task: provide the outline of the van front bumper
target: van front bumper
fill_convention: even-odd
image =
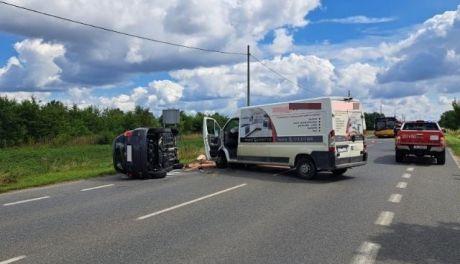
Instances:
[[[347,168],[366,165],[368,156],[367,152],[363,152],[361,155],[352,157],[342,158],[338,158],[335,153],[324,151],[316,151],[311,154],[312,157],[318,170],[331,170]]]

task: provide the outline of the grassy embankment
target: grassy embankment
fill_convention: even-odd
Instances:
[[[446,135],[446,140],[447,144],[453,151],[456,156],[460,156],[460,131],[449,131]]]
[[[112,149],[111,145],[70,145],[64,146],[37,145],[29,146],[0,149],[0,193],[3,192],[31,187],[51,184],[60,182],[83,179],[108,174],[115,173],[112,164]],[[181,162],[188,163],[196,159],[198,155],[204,153],[201,135],[187,135],[182,137],[178,140],[179,156]]]

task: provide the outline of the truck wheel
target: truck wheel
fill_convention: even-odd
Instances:
[[[444,165],[445,163],[445,151],[441,152],[441,153],[436,155],[437,163],[439,165]]]
[[[297,174],[300,178],[308,180],[312,179],[316,176],[317,170],[316,172],[316,167],[312,159],[306,157],[303,157],[299,158],[296,164],[296,172]]]
[[[395,161],[398,163],[404,162],[403,161],[404,156],[402,152],[398,150],[396,150],[395,155]]]
[[[344,174],[347,170],[346,168],[342,169],[338,169],[332,170],[333,175],[338,176],[340,176]]]
[[[225,154],[226,153],[220,152],[217,157],[215,163],[216,163],[216,167],[221,169],[226,168],[228,164],[227,161]]]

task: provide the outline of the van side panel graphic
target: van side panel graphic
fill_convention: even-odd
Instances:
[[[324,130],[321,118],[324,113],[321,102],[311,102],[307,103],[288,103],[279,105],[250,108],[246,108],[241,110],[239,135],[241,143],[262,143],[270,142],[293,143],[299,142],[306,143],[319,143],[324,142],[323,134]]]

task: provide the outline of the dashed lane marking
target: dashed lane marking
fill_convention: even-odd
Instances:
[[[357,254],[356,254],[351,262],[351,264],[370,264],[374,263],[377,256],[379,250],[381,246],[378,244],[370,242],[365,241],[360,247],[358,250]]]
[[[414,168],[412,167],[408,167],[406,170],[409,172],[413,172],[414,170]]]
[[[407,188],[407,182],[400,182],[395,186],[398,188],[403,189]]]
[[[376,225],[387,226],[388,226],[391,224],[394,217],[394,213],[389,211],[382,211],[379,216],[375,222]]]
[[[137,218],[137,220],[142,220],[170,211],[185,206],[204,200],[224,193],[227,192],[243,187],[247,185],[248,184],[244,183],[227,189],[216,192],[202,197],[186,202],[167,208],[153,213],[142,216]]]
[[[402,176],[402,178],[408,179],[411,178],[411,174],[409,173],[404,173]]]
[[[46,199],[51,197],[49,196],[45,196],[41,197],[35,198],[24,200],[13,202],[3,204],[3,206],[10,206],[20,204],[27,203],[29,202],[41,200]]]
[[[7,264],[15,262],[23,259],[27,257],[23,255],[21,256],[15,257],[7,260],[1,261],[0,260],[0,264]]]
[[[389,197],[388,202],[396,203],[400,203],[402,196],[401,194],[393,194]]]
[[[88,191],[93,190],[105,188],[110,187],[115,185],[113,184],[106,184],[108,185],[104,185],[88,188],[86,188],[79,191],[85,192],[83,191]]]

